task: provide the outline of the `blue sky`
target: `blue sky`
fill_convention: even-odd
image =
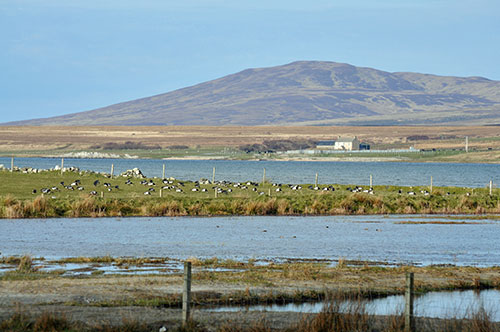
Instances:
[[[248,68],[275,66],[299,60],[318,60],[342,62],[389,71],[407,71],[458,76],[481,76],[500,81],[500,0],[307,0],[249,0],[245,1],[231,0],[146,0],[142,1],[120,0],[0,0],[0,102],[1,122],[53,116],[83,111],[165,92],[213,79]]]

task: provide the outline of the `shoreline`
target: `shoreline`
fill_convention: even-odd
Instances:
[[[88,152],[90,156],[83,156],[62,154],[56,155],[33,154],[23,155],[3,155],[2,158],[36,158],[59,159],[63,158],[68,159],[107,159],[130,160],[158,160],[173,161],[177,160],[186,161],[208,161],[212,160],[217,161],[258,161],[297,162],[383,162],[406,163],[425,163],[460,164],[477,164],[500,165],[500,159],[496,160],[478,159],[472,159],[462,158],[458,160],[454,160],[449,158],[437,158],[434,160],[431,158],[421,160],[417,158],[413,159],[409,157],[367,157],[318,157],[303,156],[267,158],[252,157],[248,158],[237,158],[229,156],[198,156],[194,155],[165,157],[158,156],[154,157],[131,155],[126,154],[122,156],[118,152],[108,153]]]

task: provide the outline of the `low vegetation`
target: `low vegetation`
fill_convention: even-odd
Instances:
[[[265,140],[261,143],[247,144],[239,146],[239,149],[247,153],[254,152],[273,152],[280,151],[297,150],[315,148],[316,145],[314,141],[310,140]]]
[[[0,179],[2,183],[0,198],[0,218],[90,217],[127,216],[204,216],[227,215],[341,215],[366,214],[500,214],[500,189],[494,189],[491,196],[487,188],[466,188],[434,187],[431,193],[429,187],[374,186],[372,190],[354,185],[294,185],[263,183],[232,183],[223,181],[212,184],[208,180],[199,182],[155,179],[128,179],[123,177],[111,178],[102,174],[67,172],[63,174],[53,171],[34,174],[4,171],[0,171]]]
[[[125,141],[127,142],[122,143],[112,142],[108,142],[100,144],[95,144],[89,147],[91,149],[114,150],[140,150],[144,149],[148,150],[153,149],[161,149],[161,146],[157,145],[158,144],[152,145],[148,145],[141,142]]]
[[[180,327],[180,317],[182,278],[179,274],[123,276],[114,275],[62,276],[58,274],[44,273],[33,268],[31,257],[2,257],[2,263],[18,266],[17,271],[2,273],[0,280],[0,286],[7,297],[16,294],[29,303],[21,309],[12,308],[10,316],[5,315],[6,306],[2,306],[3,319],[0,323],[0,331],[157,331],[164,325],[171,331],[305,331],[380,331],[403,331],[403,318],[399,315],[382,317],[369,314],[366,309],[367,300],[383,296],[403,293],[406,272],[415,272],[415,289],[417,294],[439,290],[500,288],[499,267],[481,268],[476,267],[430,266],[425,267],[405,266],[393,267],[364,265],[339,259],[336,265],[319,262],[295,262],[258,264],[254,261],[240,262],[215,258],[205,259],[190,258],[194,266],[192,301],[196,319],[184,327]],[[319,314],[289,314],[285,316],[268,316],[263,312],[259,320],[255,314],[245,318],[244,313],[217,315],[201,310],[207,306],[231,305],[303,303],[310,301],[325,301],[323,309]],[[478,332],[499,331],[499,324],[492,322],[490,313],[480,307],[466,316],[443,320],[417,319],[417,331],[463,331]],[[166,260],[161,258],[124,258],[106,256],[102,257],[80,257],[63,259],[62,263],[73,262],[102,263],[161,264]],[[86,311],[91,315],[107,313],[114,318],[112,324],[103,319],[82,321],[74,318],[74,313],[81,313]],[[147,312],[150,308],[153,315],[141,320],[129,316],[120,322],[121,308],[127,308],[125,312]],[[43,295],[58,295],[60,303],[53,303],[51,296],[43,302]],[[276,327],[276,317],[281,317],[281,322]],[[170,311],[170,319],[162,319]],[[39,306],[31,303],[34,297]],[[213,270],[200,270],[201,266]]]

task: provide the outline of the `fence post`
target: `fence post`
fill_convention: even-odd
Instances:
[[[433,191],[433,176],[431,176],[430,179],[430,193],[434,192]]]
[[[111,180],[113,178],[114,168],[114,164],[112,164],[111,167]]]
[[[315,187],[318,187],[318,173],[316,173],[315,176]]]
[[[64,163],[64,158],[61,158],[61,175],[63,175]]]
[[[162,180],[163,179],[165,179],[165,164],[163,164]]]
[[[12,157],[11,160],[11,167],[10,172],[13,172],[14,166],[14,157]]]
[[[407,272],[406,275],[405,299],[405,325],[404,332],[415,332],[414,309],[414,272]]]
[[[263,168],[263,174],[262,183],[264,186],[266,179],[266,170],[267,169]]]
[[[370,188],[373,188],[373,178],[371,173],[370,176]]]
[[[185,262],[184,265],[184,280],[183,289],[182,312],[182,321],[183,325],[187,323],[189,319],[190,313],[191,290],[191,262]]]
[[[213,173],[212,180],[212,184],[215,183],[215,177],[216,169],[217,168],[213,167]]]
[[[489,195],[492,196],[492,180],[490,180],[489,187]]]

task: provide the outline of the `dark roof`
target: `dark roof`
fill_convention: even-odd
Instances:
[[[324,141],[319,141],[318,140],[317,145],[321,145],[325,146],[334,145],[335,143],[335,141],[333,140],[322,140]]]

